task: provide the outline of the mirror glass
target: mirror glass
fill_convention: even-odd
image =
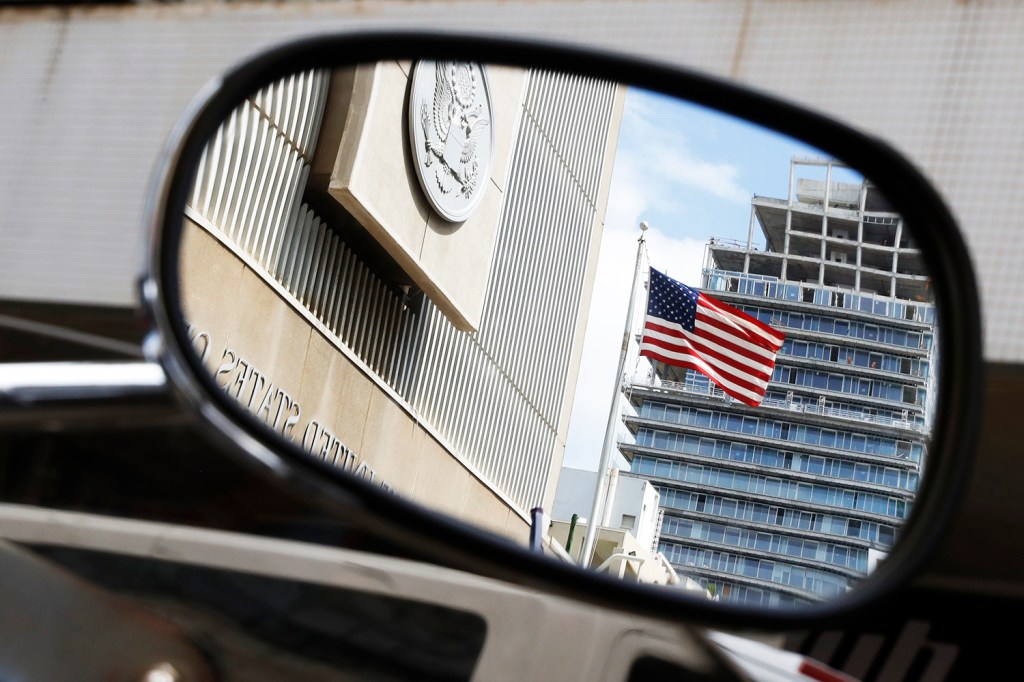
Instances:
[[[307,453],[399,495],[524,544],[553,558],[707,599],[779,607],[816,603],[848,591],[888,556],[912,507],[924,467],[938,389],[935,311],[927,273],[910,228],[895,208],[858,170],[791,138],[689,102],[615,83],[561,73],[482,64],[391,61],[295,74],[250,95],[223,123],[197,166],[179,243],[181,307],[193,349],[224,394],[244,407],[267,432],[294,443]]]

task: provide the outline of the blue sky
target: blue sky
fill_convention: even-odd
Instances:
[[[597,470],[611,398],[634,266],[640,221],[647,221],[647,264],[687,284],[699,285],[705,244],[710,237],[746,241],[750,218],[750,200],[754,194],[785,199],[788,189],[790,159],[794,156],[824,156],[818,150],[755,125],[678,99],[632,88],[627,93],[619,137],[590,316],[563,466]],[[625,372],[643,371],[632,344]],[[634,329],[638,329],[645,299],[641,288],[637,295],[638,312],[634,314]],[[833,181],[861,181],[853,172],[833,173]],[[823,167],[818,176],[804,169],[800,176],[825,178]],[[756,227],[754,245],[764,246]]]

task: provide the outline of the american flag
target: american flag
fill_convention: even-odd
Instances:
[[[741,311],[651,269],[646,319],[640,345],[640,355],[661,361],[667,364],[696,370],[706,375],[729,395],[751,406],[758,406],[762,401],[775,364],[775,357],[783,342],[784,335]]]

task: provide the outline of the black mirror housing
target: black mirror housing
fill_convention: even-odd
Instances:
[[[181,396],[224,447],[225,455],[246,463],[279,485],[304,489],[343,515],[355,508],[372,521],[373,530],[441,563],[562,595],[646,615],[731,628],[786,629],[805,627],[876,604],[919,571],[949,522],[966,482],[979,415],[981,386],[981,337],[977,286],[963,240],[943,200],[908,160],[883,142],[820,115],[718,79],[626,57],[552,45],[447,34],[355,33],[312,37],[278,46],[237,66],[204,91],[174,129],[155,177],[148,207],[153,235],[149,269],[142,277],[141,291],[156,331],[147,346]],[[915,242],[902,255],[921,259],[928,274],[926,285],[940,324],[934,334],[941,351],[933,361],[945,390],[936,393],[921,492],[900,531],[900,543],[857,588],[806,608],[767,610],[619,580],[529,551],[527,547],[396,495],[340,464],[346,452],[323,423],[293,423],[294,436],[284,437],[295,396],[280,389],[276,397],[240,399],[241,383],[233,400],[220,377],[239,372],[240,353],[212,371],[197,348],[182,281],[186,211],[211,141],[241,103],[268,85],[301,73],[348,69],[328,87],[344,87],[351,102],[361,94],[358,66],[386,61],[400,74],[415,60],[470,60],[504,68],[567,71],[577,77],[622,85],[688,101],[817,147],[867,179],[888,204],[859,208],[894,213],[915,230]],[[355,252],[391,274],[393,305],[416,311],[429,299],[459,330],[476,329],[472,305],[448,298],[430,263],[412,262],[374,236],[373,221],[352,208],[353,228],[346,237]],[[494,119],[475,92],[486,80],[468,71],[452,74],[453,90],[446,92],[440,75],[434,80],[434,97],[450,109],[449,126],[461,125],[463,158],[471,140],[483,147],[482,129],[500,146],[503,132],[495,122],[502,103],[494,104]],[[426,106],[421,108],[422,121],[409,113],[402,142],[417,151],[423,146],[429,162],[448,168],[448,175],[419,176],[421,189],[435,181],[450,193],[467,194],[475,187],[468,166],[453,171],[455,156],[412,135],[419,128],[432,130]],[[447,219],[429,224],[435,233],[449,235],[462,230],[467,217],[422,202],[424,212]],[[342,257],[323,229],[317,247],[336,270]],[[258,418],[262,400],[281,414],[271,420]],[[369,356],[356,363],[364,373],[380,372]],[[314,291],[328,276],[305,273]],[[740,291],[726,281],[720,290],[723,300]],[[303,153],[316,173],[315,144]],[[873,378],[881,368],[868,363],[860,374]],[[898,236],[895,243],[878,243],[878,249],[904,249]],[[831,176],[826,176],[824,206],[830,206]],[[832,240],[850,237],[821,233],[822,249]],[[314,120],[295,116],[299,129]],[[321,138],[333,134],[326,123],[320,129]],[[327,78],[309,88],[328,88]],[[793,300],[796,308],[814,300]],[[405,399],[399,387],[392,398]]]

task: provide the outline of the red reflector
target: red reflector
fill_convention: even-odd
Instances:
[[[798,672],[812,679],[822,682],[856,682],[853,678],[847,675],[815,661],[805,660],[799,664]]]

